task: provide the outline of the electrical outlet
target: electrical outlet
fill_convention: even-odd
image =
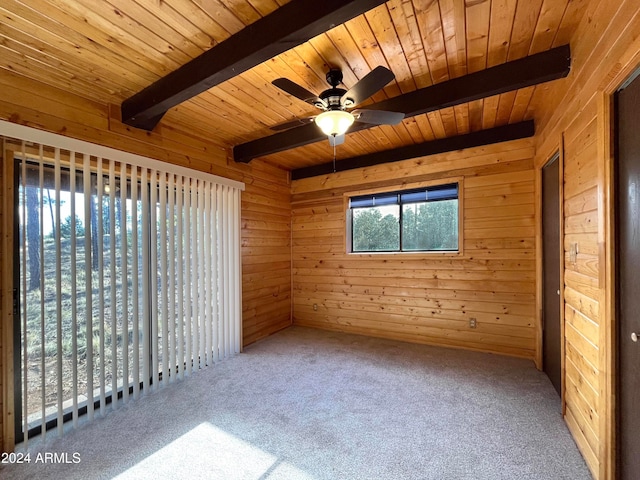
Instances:
[[[477,322],[476,318],[470,318],[469,321],[469,328],[475,329],[477,326]]]
[[[318,305],[314,303],[313,305],[313,309],[314,311],[318,311]]]

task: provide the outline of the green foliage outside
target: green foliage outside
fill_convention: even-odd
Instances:
[[[397,251],[399,247],[399,207],[395,206],[396,211],[395,215],[390,213],[384,216],[379,208],[366,208],[354,209],[353,214],[353,251]]]
[[[61,238],[70,239],[72,231],[71,216],[68,216],[60,225],[60,230]],[[75,222],[76,238],[83,237],[85,233],[84,227],[82,221],[78,215],[75,215]]]
[[[458,249],[458,200],[437,201],[402,205],[402,250],[400,246],[400,223],[399,206],[361,208],[353,210],[353,251],[442,251]]]
[[[403,250],[434,250],[438,251],[445,250],[458,250],[458,200],[445,200],[443,201],[432,202],[403,205]]]

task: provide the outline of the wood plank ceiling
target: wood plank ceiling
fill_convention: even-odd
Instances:
[[[567,44],[588,0],[392,0],[253,68],[169,110],[160,123],[161,128],[175,128],[202,137],[231,152],[232,146],[273,134],[269,127],[286,121],[315,114],[318,110],[270,85],[272,80],[283,76],[317,93],[327,88],[325,73],[331,67],[341,67],[347,89],[379,64],[391,69],[397,78],[368,101],[376,102]],[[124,100],[288,2],[284,0],[3,0],[0,4],[0,69],[35,79],[105,105],[120,105]],[[535,91],[543,86],[527,88],[409,118],[396,126],[382,126],[348,134],[345,143],[337,148],[338,159],[454,136],[535,118]],[[327,140],[264,157],[267,161],[285,169],[295,169],[325,163],[334,157]]]

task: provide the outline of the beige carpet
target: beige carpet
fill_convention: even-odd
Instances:
[[[526,360],[293,327],[248,347],[244,353],[120,409],[61,438],[52,438],[32,448],[30,465],[0,466],[0,479],[89,479],[108,478],[131,479],[298,479],[536,479],[589,479],[590,475],[559,413],[559,399],[547,377]],[[35,463],[38,453],[66,454],[70,462],[79,458],[79,463],[57,464]]]

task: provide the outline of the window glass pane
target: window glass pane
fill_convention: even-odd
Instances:
[[[89,216],[85,216],[84,206],[83,175],[80,164],[76,164],[75,193],[70,192],[70,171],[63,167],[61,171],[59,202],[60,210],[60,274],[62,350],[58,349],[57,285],[56,210],[58,203],[56,199],[54,170],[51,165],[27,163],[23,188],[22,163],[18,166],[19,188],[20,235],[26,232],[25,250],[20,249],[20,273],[27,285],[26,303],[21,303],[21,318],[26,317],[26,330],[20,337],[27,342],[27,362],[21,365],[22,371],[27,370],[27,410],[21,413],[27,415],[29,428],[33,428],[55,417],[58,409],[58,356],[62,356],[62,407],[69,412],[73,399],[73,371],[76,370],[77,402],[82,407],[86,402],[88,341],[92,342],[93,382],[96,395],[103,376],[105,384],[105,395],[110,395],[115,374],[119,388],[124,386],[122,334],[128,327],[123,325],[129,306],[124,306],[122,297],[123,267],[122,244],[126,235],[130,236],[130,226],[122,225],[122,209],[127,208],[127,222],[131,208],[130,200],[122,204],[120,194],[121,180],[110,186],[116,190],[112,203],[106,186],[109,182],[109,176],[102,176],[103,190],[100,200],[97,194],[97,175],[90,174],[92,187]],[[86,310],[85,237],[89,225],[91,233],[91,266],[93,337],[87,340]],[[113,285],[118,291],[113,305],[110,292]],[[98,222],[102,222],[102,240],[98,238]],[[115,261],[115,277],[111,277],[111,261]],[[116,348],[116,366],[112,363],[114,343]],[[132,289],[128,288],[128,299],[133,298]],[[114,321],[116,325],[116,337],[112,336]],[[102,281],[102,295],[98,294],[98,287]],[[133,352],[127,352],[131,366]],[[72,237],[75,237],[75,247],[72,251]],[[40,189],[40,172],[44,181]],[[102,255],[98,253],[99,242],[102,248]],[[72,337],[76,337],[75,352]],[[22,219],[23,205],[26,217]],[[75,252],[75,264],[71,259]],[[129,257],[127,265],[132,265]]]
[[[390,206],[363,208],[356,208],[352,209],[353,221],[353,251],[363,252],[370,251],[395,251],[399,250],[399,205],[392,205]]]
[[[458,249],[458,200],[449,200],[415,203],[403,205],[402,239],[403,243],[402,247],[403,251],[417,251],[426,250],[445,251]]]
[[[62,356],[62,404],[67,404],[72,400],[71,379],[73,365],[72,348],[72,305],[84,291],[80,286],[72,296],[71,251],[71,237],[84,238],[83,212],[80,208],[84,198],[82,194],[75,194],[75,210],[71,210],[70,176],[68,170],[62,169],[60,176],[61,189],[58,201],[56,196],[54,170],[52,166],[27,163],[23,174],[22,164],[27,159],[21,159],[18,165],[19,179],[19,218],[20,246],[26,231],[25,249],[19,249],[20,285],[26,284],[25,302],[21,302],[21,319],[26,319],[26,329],[21,336],[22,341],[26,341],[27,358],[22,357],[22,371],[27,371],[27,411],[22,410],[23,418],[27,415],[29,428],[40,426],[44,415],[49,419],[56,416],[58,399],[58,357]],[[60,319],[57,308],[58,304],[56,274],[58,252],[56,248],[56,210],[59,203],[60,209],[60,244],[59,259],[61,268],[60,303]],[[86,354],[86,342],[83,337],[77,343],[78,355]],[[62,334],[62,350],[58,350],[57,324],[60,322]],[[75,280],[79,286],[84,277],[83,272],[76,269]],[[76,185],[82,185],[82,174],[77,174]],[[79,306],[77,311],[84,316],[84,312]],[[39,181],[42,173],[42,189]],[[76,257],[80,256],[76,246]],[[20,351],[24,352],[24,342]],[[53,152],[44,152],[52,156]]]

